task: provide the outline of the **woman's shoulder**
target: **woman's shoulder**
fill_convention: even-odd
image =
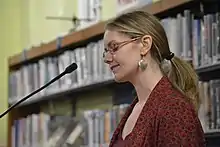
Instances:
[[[166,115],[170,114],[171,115],[177,115],[184,116],[185,113],[187,116],[192,115],[190,116],[196,117],[196,115],[197,115],[193,105],[186,96],[174,88],[172,88],[169,93],[167,93],[164,97],[160,99],[160,106],[159,108],[162,113],[160,114]]]

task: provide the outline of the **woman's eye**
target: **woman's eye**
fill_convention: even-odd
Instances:
[[[116,43],[112,43],[111,45],[111,49],[114,51],[118,49],[118,44]]]
[[[111,42],[109,45],[110,48],[114,48],[117,44],[115,42]]]
[[[118,49],[118,47],[116,47],[111,49],[113,50],[111,51],[116,52]]]

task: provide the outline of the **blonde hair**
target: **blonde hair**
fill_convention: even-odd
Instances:
[[[153,58],[158,64],[161,70],[170,80],[175,88],[185,95],[187,99],[194,105],[196,112],[198,112],[199,107],[200,103],[198,85],[198,77],[195,71],[191,65],[185,61],[175,56],[170,60],[171,64],[171,67],[167,73],[165,67],[164,69],[163,64],[164,59],[167,59],[170,54],[170,50],[166,33],[163,27],[158,19],[154,16],[146,12],[142,11],[132,11],[134,12],[129,12],[121,15],[110,21],[106,24],[106,29],[112,30],[110,29],[116,30],[121,33],[123,33],[131,37],[131,38],[138,37],[145,35],[150,35],[152,38],[152,43],[151,54]]]

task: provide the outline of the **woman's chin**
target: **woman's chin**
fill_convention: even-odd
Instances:
[[[122,76],[118,74],[114,74],[114,78],[115,82],[119,83],[126,82],[127,81],[124,76]]]

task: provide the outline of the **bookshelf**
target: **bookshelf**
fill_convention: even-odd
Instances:
[[[34,84],[31,85],[29,81],[24,81],[25,77],[15,84],[19,84],[23,82],[24,87],[18,85],[14,88],[10,82],[9,83],[12,90],[16,91],[15,93],[11,92],[9,96],[14,101],[9,100],[9,105],[13,104],[17,99],[37,88],[50,78],[56,76],[50,73],[59,74],[60,70],[62,71],[66,66],[72,62],[77,62],[80,66],[80,70],[71,75],[61,79],[58,83],[51,85],[51,89],[49,88],[42,93],[27,101],[22,104],[9,113],[8,122],[8,147],[12,147],[12,128],[14,121],[25,117],[30,116],[36,119],[36,114],[41,113],[42,105],[50,105],[50,102],[56,101],[55,102],[60,103],[66,99],[70,99],[73,113],[76,111],[75,104],[82,94],[88,93],[92,91],[98,93],[104,89],[109,89],[112,96],[112,104],[120,107],[108,108],[108,111],[98,110],[94,110],[85,111],[84,115],[88,121],[91,116],[108,115],[112,112],[119,111],[123,111],[126,105],[119,105],[123,103],[129,103],[132,98],[132,87],[128,84],[116,84],[113,80],[112,76],[104,65],[100,62],[102,46],[102,36],[104,32],[104,28],[106,21],[102,21],[85,28],[77,31],[65,36],[61,36],[47,44],[42,44],[41,46],[32,48],[19,54],[9,57],[8,62],[8,67],[11,74],[11,78],[14,78],[18,75],[22,75],[29,78],[30,74],[35,77],[34,71],[38,71],[39,68],[41,72],[46,70],[46,64],[49,64],[51,69],[47,70],[48,77],[42,80],[38,79],[32,79]],[[163,0],[138,8],[149,12],[161,18],[161,20],[164,24],[169,20],[169,16],[175,16],[174,24],[170,24],[171,26],[176,25],[175,23],[178,19],[176,14],[186,14],[198,12],[199,19],[203,18],[200,11],[201,9],[200,4],[206,4],[207,2],[199,0]],[[211,61],[206,63],[200,63],[200,60],[193,57],[196,56],[191,54],[183,56],[187,59],[192,57],[195,64],[195,68],[202,81],[206,81],[199,84],[208,86],[207,85],[212,84],[213,80],[220,79],[220,74],[215,74],[220,72],[220,64],[216,63],[214,65]],[[219,139],[220,137],[218,129],[213,128],[214,131],[208,132],[206,136],[208,140],[211,139],[216,139],[215,144],[220,145]],[[189,52],[198,48],[192,45],[194,39],[188,40],[186,35],[184,39],[185,46],[189,47]],[[187,34],[191,37],[195,37],[194,31],[193,33]],[[104,143],[109,141],[109,136],[106,136]],[[171,41],[172,48],[177,47]],[[90,70],[89,63],[93,63]],[[98,74],[90,72],[96,70]],[[46,119],[49,116],[43,114]],[[207,94],[211,91],[206,90]],[[35,86],[36,81],[41,81],[36,84]],[[29,88],[25,86],[30,84]],[[183,11],[187,9],[191,11]],[[53,69],[53,73],[49,71]],[[68,79],[73,79],[76,81],[70,80]],[[21,90],[24,93],[20,93]],[[80,56],[81,58],[76,58]],[[91,77],[87,75],[92,75]]]

